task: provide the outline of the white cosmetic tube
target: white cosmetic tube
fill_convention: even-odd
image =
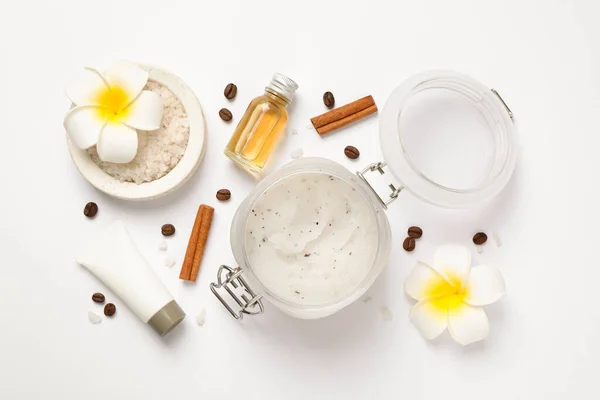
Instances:
[[[185,313],[176,302],[139,251],[121,221],[116,221],[102,231],[82,248],[76,256],[76,261],[86,268],[107,286],[129,306],[142,321],[150,325],[159,335],[164,336],[176,327],[185,317]]]

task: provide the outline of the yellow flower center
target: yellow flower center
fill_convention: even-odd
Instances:
[[[426,295],[430,300],[428,304],[437,312],[443,312],[452,311],[458,309],[463,303],[464,298],[467,296],[467,289],[460,278],[449,274],[447,277],[450,282],[444,279],[437,279],[429,283],[429,284],[425,291]]]
[[[127,107],[130,101],[130,98],[126,91],[120,86],[114,86],[102,89],[97,95],[96,100],[101,107],[98,110],[99,117],[103,120],[117,121],[123,118],[128,111]]]

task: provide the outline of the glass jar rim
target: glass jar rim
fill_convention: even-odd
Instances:
[[[495,90],[491,90],[469,76],[452,71],[435,70],[422,72],[411,77],[402,83],[392,92],[381,113],[379,122],[380,142],[384,158],[391,171],[404,187],[423,200],[438,206],[453,208],[463,208],[477,205],[494,197],[501,191],[510,179],[516,163],[516,131],[511,112]],[[430,178],[417,167],[408,153],[402,138],[399,125],[402,111],[414,96],[430,89],[449,89],[465,98],[471,105],[475,106],[488,122],[493,121],[494,126],[490,126],[490,131],[497,136],[499,146],[496,150],[493,167],[485,180],[477,186],[464,189],[452,188]]]
[[[261,181],[238,209],[231,228],[231,243],[235,257],[254,291],[261,294],[270,302],[278,307],[305,315],[320,314],[328,315],[340,310],[361,297],[373,283],[386,265],[391,246],[391,231],[387,217],[375,195],[357,176],[341,165],[328,159],[307,157],[299,160],[292,161]],[[255,203],[266,190],[282,180],[296,174],[313,172],[333,175],[356,188],[367,203],[371,205],[379,233],[377,250],[370,269],[361,282],[344,296],[331,302],[320,304],[301,304],[285,300],[268,289],[256,275],[246,255],[244,236],[249,213]]]

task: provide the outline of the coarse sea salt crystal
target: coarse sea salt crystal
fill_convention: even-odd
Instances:
[[[88,312],[88,318],[91,323],[96,324],[101,323],[102,321],[102,317],[98,312],[91,310],[89,311]]]
[[[290,155],[292,159],[298,159],[302,157],[303,155],[303,149],[301,148],[295,149],[297,150],[292,151]]]
[[[297,135],[298,133],[297,129],[293,128],[291,132],[292,132],[292,135]]]
[[[199,326],[203,326],[205,322],[206,316],[206,309],[203,308],[199,313],[196,318],[196,321]]]
[[[476,250],[478,254],[484,253],[483,252],[483,246],[481,245],[476,245]]]
[[[384,306],[380,308],[380,313],[383,320],[384,321],[391,321],[393,318],[393,314],[389,308],[385,306]]]
[[[164,238],[160,240],[159,246],[159,250],[165,251],[166,249],[167,251],[167,243],[165,239]]]
[[[164,262],[165,266],[169,267],[173,267],[175,265],[176,261],[174,257],[170,255],[167,255],[165,258]]]
[[[498,233],[496,232],[492,232],[492,237],[494,241],[495,242],[497,247],[501,247],[503,243]]]

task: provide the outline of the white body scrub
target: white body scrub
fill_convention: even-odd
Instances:
[[[188,143],[190,127],[188,117],[182,103],[168,88],[154,81],[148,81],[145,90],[150,90],[160,95],[163,101],[163,115],[160,128],[154,131],[138,131],[138,151],[134,159],[126,164],[104,162],[100,160],[95,146],[91,147],[88,152],[93,161],[108,174],[121,181],[140,183],[153,181],[162,177],[172,170],[182,158]]]
[[[374,210],[366,200],[346,182],[324,173],[311,173],[294,174],[276,183],[258,198],[247,221],[245,243],[249,263],[256,276],[272,294],[286,301],[307,305],[320,305],[338,301],[356,289],[368,274],[374,263],[378,246],[378,233]]]

